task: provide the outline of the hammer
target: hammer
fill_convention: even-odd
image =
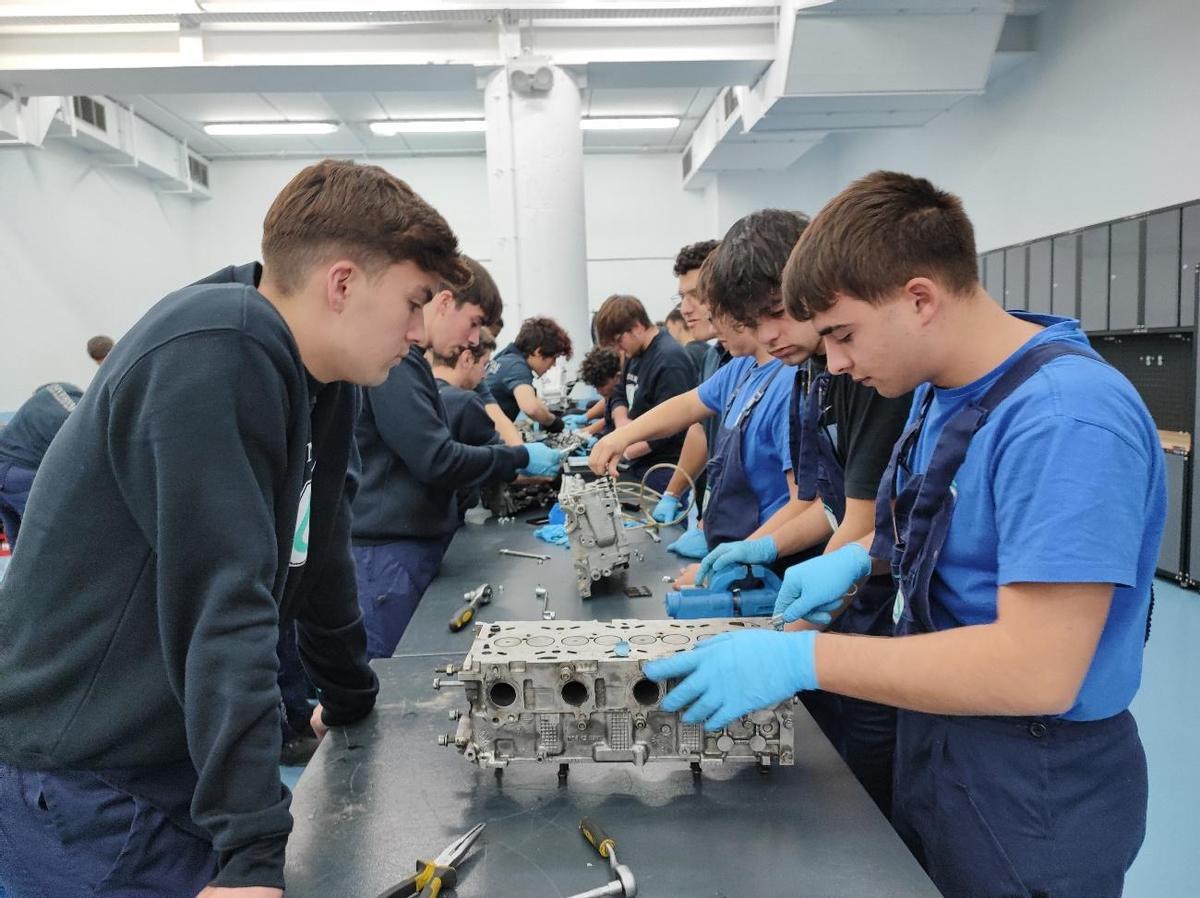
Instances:
[[[634,898],[637,893],[636,883],[632,872],[628,866],[618,863],[615,851],[615,841],[591,821],[586,818],[580,821],[580,830],[585,839],[595,848],[602,858],[609,860],[614,879],[605,886],[574,895],[568,898],[604,898],[604,896],[622,896],[622,898]]]

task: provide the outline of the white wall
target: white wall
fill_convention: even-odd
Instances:
[[[706,195],[682,190],[675,156],[585,155],[584,173],[588,258],[588,306],[594,311],[608,295],[619,291],[642,297],[652,317],[661,318],[670,308],[669,297],[676,291],[672,267],[677,250],[687,243],[715,236],[715,217]],[[257,258],[262,218],[278,190],[311,159],[215,162],[209,170],[214,199],[196,205],[195,222],[197,267],[205,272],[233,262]],[[476,156],[380,160],[381,165],[403,179],[447,218],[467,253],[487,263],[492,247],[484,158]],[[510,285],[500,282],[502,292]]]
[[[965,100],[923,128],[834,136],[802,158],[782,177],[762,179],[755,198],[783,195],[827,200],[854,178],[881,167],[923,175],[962,196],[977,233],[980,251],[1200,197],[1200,172],[1195,149],[1200,142],[1200,60],[1196,42],[1200,29],[1200,5],[1192,0],[1055,0],[1038,19],[1036,56],[1022,66],[993,82],[983,96]]]
[[[40,383],[61,379],[86,387],[96,368],[84,351],[87,338],[102,333],[118,338],[156,300],[194,277],[188,244],[192,235],[191,201],[157,193],[146,179],[125,170],[103,167],[92,155],[61,142],[49,141],[43,149],[0,149],[0,328],[3,350],[0,368],[0,412],[13,412]]]
[[[652,319],[661,320],[672,307],[671,297],[676,293],[676,280],[672,272],[675,256],[683,245],[717,236],[715,214],[709,195],[682,190],[679,161],[675,155],[585,155],[585,196],[587,220],[589,305],[593,311],[612,293],[633,294],[643,301]]]

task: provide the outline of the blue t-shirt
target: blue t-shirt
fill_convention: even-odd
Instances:
[[[735,389],[738,393],[721,425],[732,426],[746,403],[766,380],[774,375],[766,392],[752,411],[741,440],[741,452],[747,480],[757,499],[760,525],[789,500],[789,487],[786,474],[792,467],[789,446],[788,405],[796,369],[774,359],[760,366],[752,356],[734,359],[720,368],[699,386],[698,393],[702,402],[720,417]],[[750,371],[744,385],[738,386]]]
[[[1155,573],[1166,508],[1163,454],[1155,426],[1142,399],[1126,378],[1107,364],[1071,354],[1050,361],[999,405],[973,439],[954,483],[958,500],[931,584],[931,610],[938,629],[994,622],[998,586],[1016,583],[1115,583],[1111,609],[1092,662],[1075,703],[1063,717],[1073,720],[1102,719],[1127,708],[1139,685],[1151,583]],[[913,471],[924,472],[942,427],[953,414],[982,395],[1025,350],[1042,343],[1058,341],[1089,345],[1076,320],[1023,313],[1017,316],[1046,327],[984,378],[959,388],[937,390],[912,458]],[[914,393],[912,420],[931,386],[925,384]]]
[[[511,344],[493,357],[486,379],[487,387],[506,416],[515,420],[521,411],[514,395],[515,388],[521,384],[532,385],[534,376],[524,354],[513,344]]]

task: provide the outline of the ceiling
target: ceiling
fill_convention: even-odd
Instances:
[[[118,94],[113,98],[164,130],[186,140],[193,150],[211,159],[265,155],[425,155],[451,153],[484,153],[484,133],[373,135],[366,123],[390,119],[454,118],[483,118],[484,110],[483,91],[419,91],[413,90],[318,93],[268,93]],[[682,152],[695,126],[717,95],[718,88],[582,88],[581,114],[595,117],[672,116],[682,120],[675,130],[590,131],[583,133],[585,150],[601,152]],[[342,123],[336,133],[319,136],[211,137],[201,129],[204,123],[227,121],[329,121]]]
[[[579,84],[584,117],[672,116],[681,119],[675,130],[585,131],[586,151],[675,153],[689,163],[693,146],[714,167],[783,166],[830,130],[921,125],[1031,54],[1035,39],[1030,23],[1048,0],[527,0],[523,6],[461,0],[0,0],[0,91],[19,97],[108,96],[206,158],[333,155],[362,156],[484,153],[483,133],[374,135],[367,125],[384,119],[483,118],[483,86],[490,76],[518,57],[538,57],[566,69]],[[330,135],[209,137],[202,129],[206,122],[324,121],[339,125]],[[730,128],[728,88],[738,90],[739,127]],[[913,79],[915,68],[936,66],[946,58],[935,78]]]

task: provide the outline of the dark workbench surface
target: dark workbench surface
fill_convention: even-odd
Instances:
[[[466,590],[485,581],[506,587],[481,614],[483,620],[540,618],[532,590],[539,581],[551,590],[551,607],[561,619],[662,618],[663,574],[678,570],[679,562],[639,534],[646,562],[634,561],[627,582],[652,587],[653,598],[626,599],[616,583],[597,586],[595,599],[578,599],[567,550],[533,540],[531,527],[520,522],[464,527],[450,549],[442,576],[433,583],[394,659],[376,662],[382,685],[377,711],[359,725],[330,733],[300,780],[292,809],[297,822],[288,847],[287,898],[372,898],[411,870],[416,857],[434,854],[478,821],[488,824],[452,895],[468,898],[559,898],[606,884],[609,867],[578,834],[579,817],[590,815],[617,840],[619,860],[633,870],[640,894],[650,898],[754,898],[783,895],[924,898],[938,893],[802,708],[796,712],[796,765],[759,773],[752,765],[706,765],[699,781],[682,765],[577,764],[560,787],[555,764],[512,764],[500,778],[467,762],[455,748],[436,745],[437,735],[455,732],[447,712],[466,708],[461,689],[432,690],[436,666],[461,662],[473,637],[471,628],[452,635],[445,624]],[[548,563],[496,555],[500,546],[551,554]]]
[[[664,531],[660,545],[651,541],[644,529],[629,529],[630,546],[643,554],[643,562],[632,557],[628,571],[594,583],[591,598],[580,599],[569,549],[538,540],[524,518],[534,516],[532,510],[508,524],[463,525],[448,550],[440,574],[431,584],[397,648],[395,656],[447,651],[466,653],[473,639],[472,627],[455,634],[449,631],[448,620],[463,604],[463,593],[487,581],[493,588],[492,602],[480,608],[476,620],[541,620],[541,603],[535,599],[534,590],[540,584],[550,592],[550,609],[562,620],[610,620],[616,618],[660,619],[666,617],[664,575],[675,575],[687,561],[662,548],[684,532],[677,526]],[[498,554],[500,547],[551,556],[547,562]],[[646,586],[652,590],[652,597],[630,599],[622,592],[626,586]]]

